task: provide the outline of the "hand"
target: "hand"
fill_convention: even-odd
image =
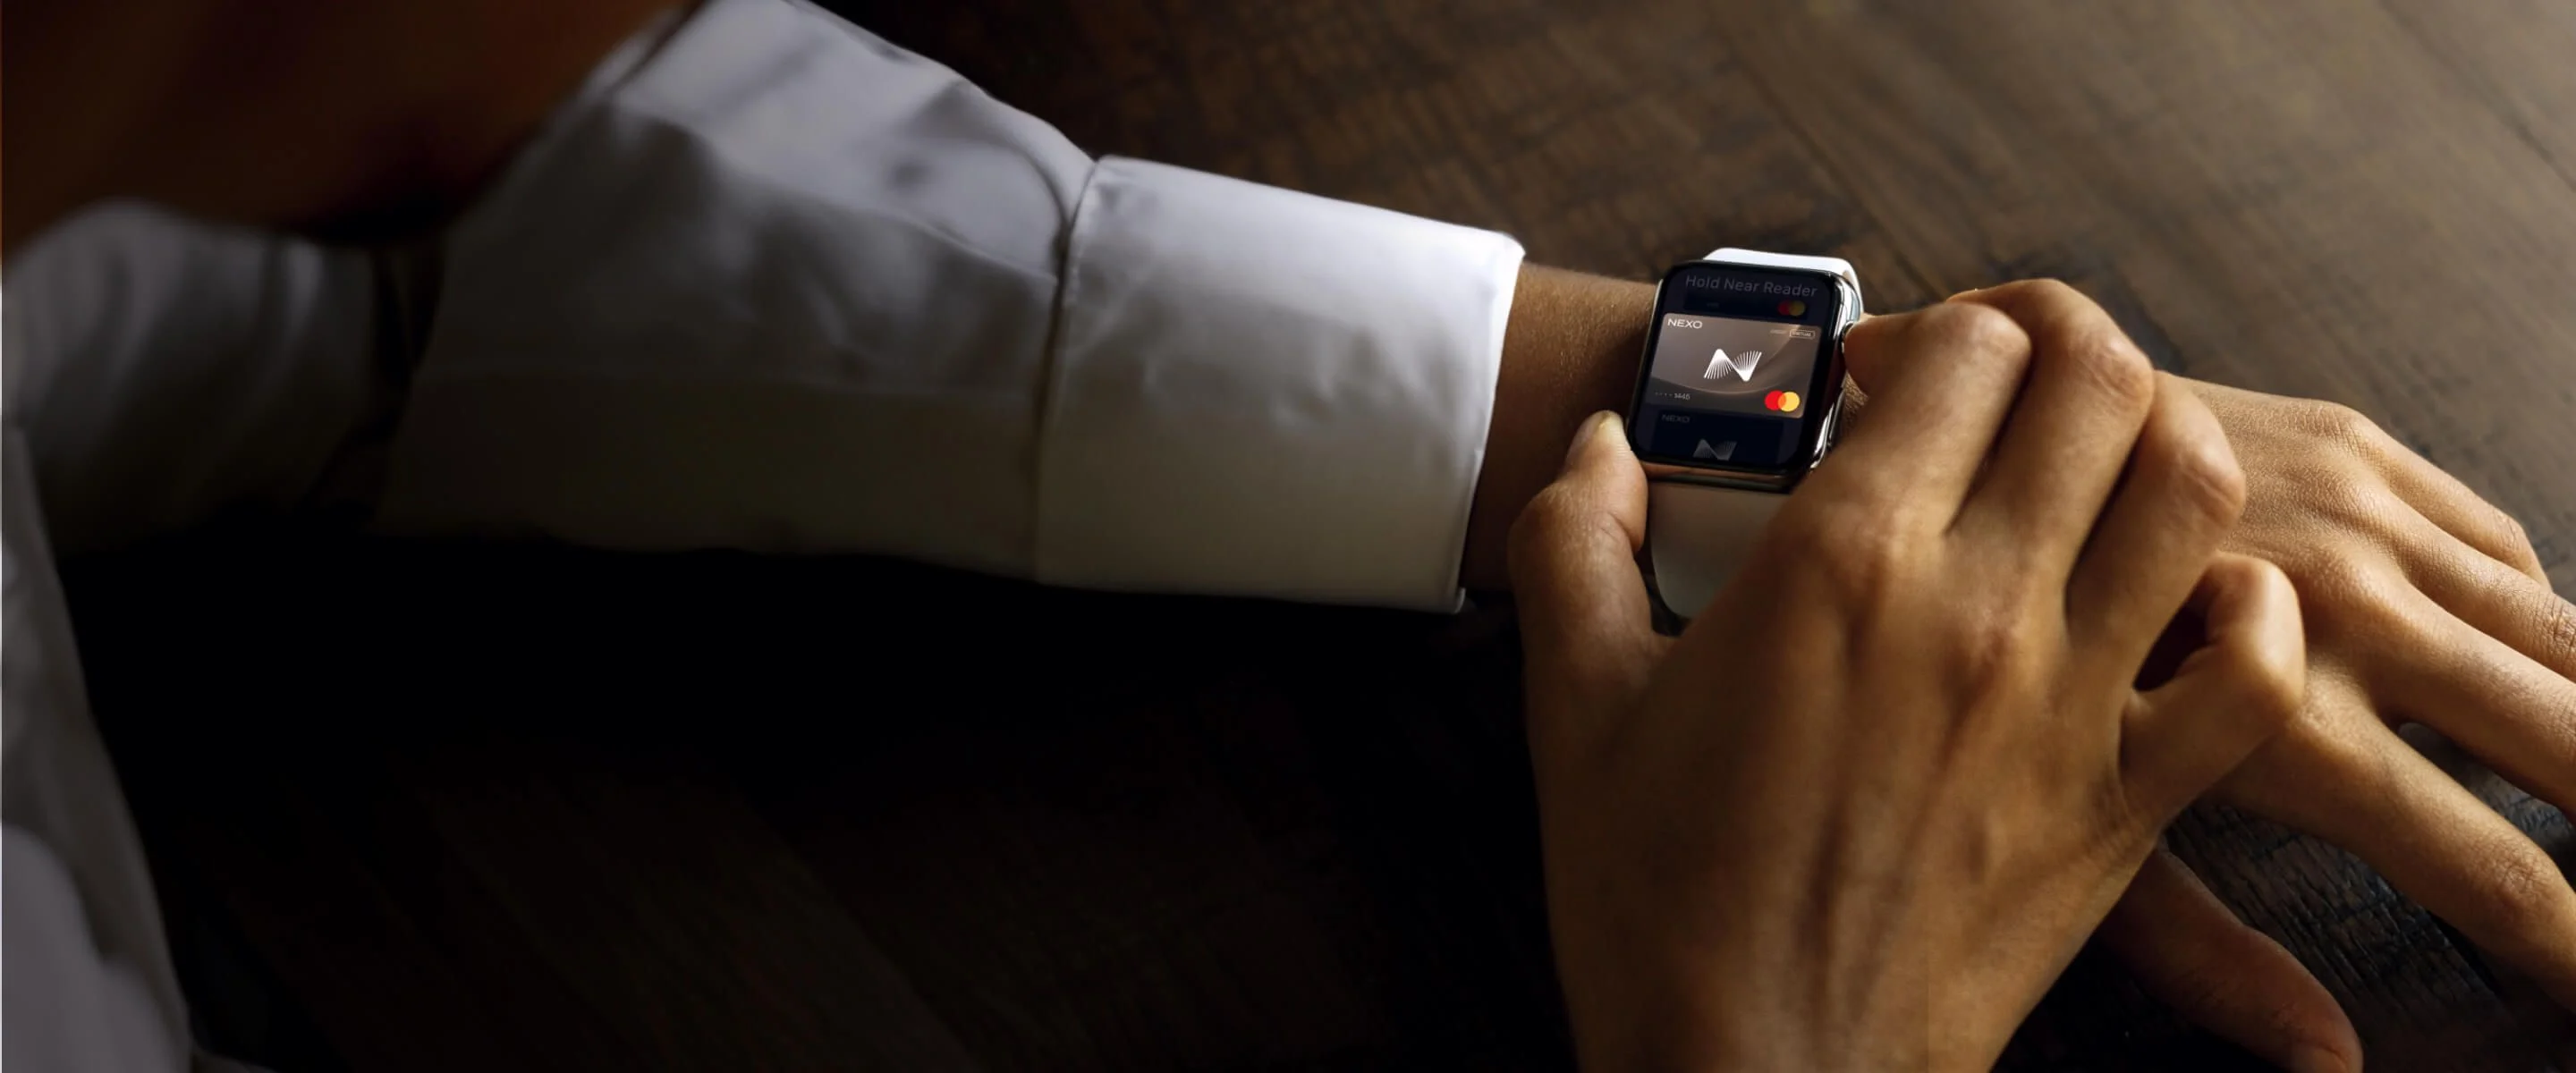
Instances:
[[[2211,556],[2242,505],[2237,468],[2208,410],[2130,348],[2098,346],[2107,317],[2064,287],[2031,286],[1863,325],[1850,338],[1853,360],[1885,369],[1871,417],[1783,508],[1741,576],[1675,640],[1655,636],[1633,558],[1644,533],[1645,477],[1607,414],[1579,432],[1563,473],[1513,526],[1509,562],[1523,613],[1531,733],[1552,929],[1578,1048],[1588,1068],[1983,1068],[2129,881],[2166,821],[2273,732],[2298,707],[2303,670],[2295,596],[2277,570],[2255,559]],[[2132,683],[2159,631],[2187,601],[2208,625],[2206,640],[2167,684],[2141,695]]]
[[[2280,564],[2299,591],[2309,635],[2310,683],[2302,716],[2220,786],[2215,798],[2336,843],[2377,868],[2393,885],[2532,978],[2561,1003],[2576,1008],[2576,894],[2541,848],[2398,737],[2393,727],[2417,720],[2438,730],[2520,786],[2565,810],[2576,803],[2576,608],[2552,593],[2533,548],[2514,521],[2349,408],[2193,383],[2228,432],[2249,479],[2249,506],[2226,547]],[[2324,1045],[2358,1065],[2359,1045],[2330,995],[2287,953],[2242,925],[2176,861],[2166,856],[2153,865],[2102,932],[2156,990],[2214,1029],[2280,1061],[2300,1045]]]

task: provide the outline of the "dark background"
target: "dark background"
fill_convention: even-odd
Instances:
[[[140,815],[209,1032],[290,1068],[772,1069],[1563,1068],[1567,1059],[1544,933],[1509,620],[1061,593],[904,565],[428,547],[256,532],[67,566],[99,708]],[[2350,403],[2523,519],[2564,592],[2576,579],[2576,101],[2576,13],[2556,0],[2094,4],[2027,2],[1206,2],[986,0],[958,5],[847,5],[861,22],[952,65],[1096,151],[1141,155],[1516,233],[1536,260],[1642,279],[1720,243],[1848,256],[1886,309],[2021,275],[2063,276],[2104,302],[2162,365],[2193,376]],[[2198,812],[2174,836],[2222,897],[2304,957],[2353,1012],[2379,1070],[2529,1070],[2570,1063],[2568,1020],[2338,851],[2227,812]],[[2086,956],[2024,1028],[2007,1068],[2209,1069],[2250,1063],[2141,996],[2117,966]],[[2482,778],[2475,784],[2553,848],[2570,842],[2560,815]]]

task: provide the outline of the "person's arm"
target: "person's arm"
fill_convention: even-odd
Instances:
[[[1471,546],[1498,583],[1491,518],[1507,518],[1536,486],[1530,452],[1547,452],[1594,397],[1551,398],[1571,373],[1605,374],[1591,352],[1643,313],[1597,311],[1558,292],[1631,288],[1536,272],[1526,300],[1519,246],[1500,235],[1141,161],[1094,158],[948,71],[810,9],[773,0],[713,0],[625,77],[591,80],[443,238],[443,285],[393,448],[377,524],[404,533],[538,534],[600,547],[890,554],[1080,587],[1237,595],[1445,610],[1456,606]],[[1480,473],[1497,483],[1477,510]]]
[[[1509,528],[1527,502],[1554,477],[1561,465],[1563,449],[1586,416],[1603,411],[1624,412],[1630,402],[1654,297],[1653,285],[1525,264],[1516,288],[1461,565],[1461,583],[1472,589],[1507,589],[1506,551]]]

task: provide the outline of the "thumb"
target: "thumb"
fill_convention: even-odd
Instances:
[[[2185,658],[2170,681],[2139,696],[2123,726],[2123,772],[2141,820],[2160,826],[2232,770],[2299,712],[2305,698],[2305,649],[2296,591],[2280,569],[2267,561],[2223,552],[2212,559],[2185,605],[2206,622],[2206,643]]]
[[[1912,314],[1866,314],[1846,334],[1843,349],[1846,373],[1853,389],[1863,394],[1883,388],[1897,358],[1893,352],[1892,340]]]
[[[1534,728],[1561,713],[1595,710],[1641,692],[1663,642],[1651,628],[1651,604],[1634,557],[1644,540],[1647,493],[1645,474],[1628,446],[1618,415],[1605,412],[1588,419],[1576,432],[1561,475],[1529,503],[1511,530],[1508,568],[1520,614]]]

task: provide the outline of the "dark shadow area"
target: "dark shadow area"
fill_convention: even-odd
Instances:
[[[621,555],[240,530],[67,567],[95,697],[154,857],[209,1037],[287,1069],[432,1068],[466,1058],[501,1068],[979,1067],[996,1069],[1309,1068],[1567,1068],[1570,1055],[1549,964],[1508,612],[1439,617],[1265,603],[1065,592],[883,560]],[[2017,1043],[2009,1068],[2256,1068],[2231,1048],[2174,1021],[2113,967],[2087,955]]]
[[[271,957],[251,975],[310,995],[327,1025],[349,1005],[481,1015],[453,1041],[543,1064],[570,1039],[653,1066],[715,1063],[750,1037],[803,1065],[933,1027],[812,1023],[812,1039],[778,1038],[749,994],[696,1006],[696,1025],[613,1004],[594,982],[623,975],[705,987],[829,984],[836,935],[919,998],[916,1007],[862,1013],[938,1020],[979,1064],[1034,1068],[1155,1066],[1143,1039],[1188,1045],[1189,1064],[1532,1062],[1563,1053],[1536,883],[1534,821],[1515,707],[1516,656],[1499,619],[1061,592],[886,561],[631,556],[241,532],[67,567],[95,698],[161,872],[193,876],[171,913]],[[824,935],[706,936],[770,923],[693,916],[763,907],[726,901],[771,873],[818,900],[788,913],[838,916]],[[577,933],[593,922],[554,916],[612,906],[661,934]],[[1068,1037],[1004,1038],[1053,1005],[1082,1016]],[[596,867],[607,846],[652,857],[621,878]],[[430,1026],[405,1013],[382,1015],[406,1037]],[[385,1057],[333,1040],[362,1069]],[[719,858],[734,874],[705,876],[686,864]],[[705,941],[654,966],[629,962]],[[1137,1041],[1101,1040],[1126,1019]],[[540,831],[586,843],[548,848]]]

